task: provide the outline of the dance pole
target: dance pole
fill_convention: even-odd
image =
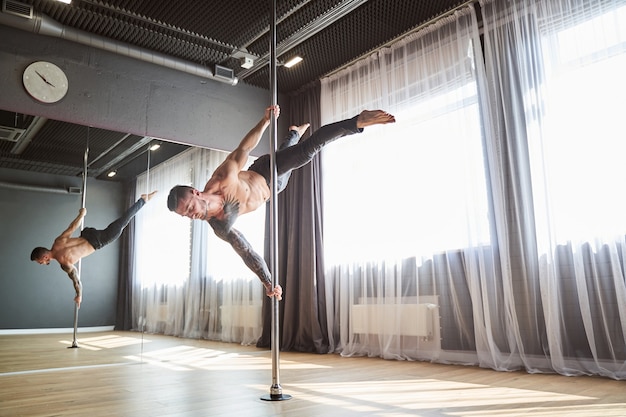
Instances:
[[[86,197],[87,175],[88,152],[89,150],[89,128],[88,126],[87,135],[87,143],[84,155],[83,183],[82,186],[82,203],[81,208],[86,208]],[[74,307],[74,319],[73,340],[72,345],[68,348],[78,348],[77,339],[78,313],[78,306],[75,302]],[[82,257],[78,262],[78,278],[80,283],[82,269]],[[84,216],[81,220],[81,232],[84,228]]]
[[[150,191],[149,190],[150,169],[151,159],[151,150],[152,144],[151,141],[148,145],[147,156],[147,161],[146,180],[146,195],[148,195]]]
[[[271,249],[270,251],[271,263],[272,288],[275,288],[279,281],[278,266],[278,246],[277,241],[278,231],[277,190],[277,173],[275,156],[277,145],[276,118],[273,112],[270,116],[270,142],[271,186],[270,211],[270,241]],[[270,393],[261,397],[262,400],[271,401],[279,401],[292,399],[289,394],[283,394],[279,379],[279,352],[280,348],[279,339],[279,301],[274,295],[271,299],[271,321],[272,384],[270,388]],[[271,0],[271,7],[270,26],[271,32],[270,36],[271,40],[270,47],[270,81],[271,101],[272,105],[277,105],[276,62],[276,0]]]

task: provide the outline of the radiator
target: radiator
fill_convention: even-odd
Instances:
[[[260,328],[262,325],[262,305],[233,305],[229,306],[220,306],[221,320],[222,327],[229,327]]]
[[[168,321],[167,318],[169,305],[166,303],[153,303],[148,305],[146,313],[146,318],[149,323],[164,322]]]
[[[434,334],[434,324],[435,315],[438,309],[436,305],[428,303],[420,304],[357,304],[353,305],[351,311],[352,329],[354,333],[361,334],[398,334],[406,336],[416,336],[431,339]]]

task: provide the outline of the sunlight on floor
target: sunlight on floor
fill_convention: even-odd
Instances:
[[[351,381],[345,383],[289,384],[284,392],[297,398],[342,408],[354,412],[366,412],[372,415],[388,415],[389,408],[413,414],[421,411],[446,409],[446,415],[492,417],[500,417],[511,414],[511,410],[524,410],[518,414],[537,416],[561,415],[566,407],[546,407],[545,404],[553,404],[564,401],[581,403],[597,400],[591,397],[570,395],[546,391],[496,387],[467,383],[458,383],[433,379],[407,379],[409,380]],[[603,413],[604,416],[622,416],[625,410],[621,408],[621,404],[613,404],[614,411],[622,414]],[[588,413],[568,414],[588,417],[595,406],[586,410]],[[585,404],[579,406],[570,406],[572,410],[580,411]],[[537,404],[537,408],[528,408],[529,404]],[[521,408],[521,404],[527,404],[525,408]],[[456,408],[462,410],[455,413]]]
[[[514,408],[515,415],[520,415],[532,417],[560,417],[564,416],[571,417],[622,417],[626,415],[626,403],[614,403],[610,404],[582,404],[574,406],[570,405],[566,406],[557,406],[547,405],[528,408]],[[503,409],[456,412],[447,413],[454,416],[473,417],[507,417],[512,415],[512,408],[501,408]]]
[[[173,370],[180,370],[178,371],[197,369],[217,371],[222,370],[230,371],[241,370],[270,370],[272,363],[268,352],[262,352],[264,356],[229,352],[183,345],[147,352],[141,356],[135,355],[124,356],[126,360],[141,361]],[[328,367],[321,365],[281,360],[281,369],[322,369]]]
[[[570,417],[622,417],[626,415],[626,401],[609,404],[597,404],[598,397],[573,395],[550,391],[546,389],[525,389],[460,382],[434,378],[361,381],[356,375],[354,380],[344,382],[288,384],[283,386],[283,392],[303,401],[334,407],[347,413],[365,413],[371,416],[385,417],[439,413],[445,410],[445,415],[457,417],[508,417],[522,415],[528,417],[554,417],[566,415]],[[97,350],[121,348],[131,346],[141,347],[141,353],[128,354],[128,350],[123,351],[122,357],[132,363],[149,365],[173,371],[184,372],[198,370],[227,372],[265,370],[269,372],[272,368],[271,351],[236,352],[180,344],[160,349],[153,344],[154,350],[144,350],[144,344],[152,343],[150,339],[110,335],[97,337],[81,338],[77,342],[82,349]],[[283,370],[329,369],[333,367],[299,361],[290,361],[283,358],[280,365]],[[267,391],[267,386],[251,384],[247,387],[263,392]],[[59,342],[71,346],[71,342],[63,340]]]
[[[77,339],[77,344],[82,348],[90,350],[96,350],[117,348],[127,346],[136,345],[144,343],[150,343],[150,340],[138,338],[117,336],[115,335],[86,338],[82,338]],[[72,341],[62,340],[58,342],[69,346],[73,345]]]

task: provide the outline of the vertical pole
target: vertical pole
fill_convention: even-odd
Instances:
[[[83,164],[82,200],[81,204],[81,208],[86,208],[86,194],[87,178],[89,143],[89,128],[88,126],[87,135],[87,144],[85,150]],[[73,340],[72,344],[69,348],[78,348],[77,339],[78,313],[78,306],[74,303],[74,317]],[[79,280],[81,279],[82,267],[82,259],[79,259],[78,264],[78,276]],[[84,216],[81,220],[81,227],[80,225],[81,232],[84,228]]]
[[[150,190],[149,186],[150,176],[151,155],[152,149],[151,151],[152,143],[149,142],[147,152],[147,159],[146,182],[146,190],[145,194],[149,196]],[[139,318],[139,324],[141,328],[141,338],[140,359],[140,363],[143,363],[144,336],[144,331],[145,319],[142,315]]]
[[[149,184],[150,176],[151,153],[151,149],[152,143],[148,144],[147,156],[147,160],[146,181],[146,194],[147,196],[150,192]]]
[[[272,283],[273,288],[279,283],[278,256],[278,238],[277,183],[277,175],[275,155],[277,146],[276,118],[271,113],[270,122],[270,162],[272,175],[271,180],[270,217],[270,248]],[[279,401],[291,399],[290,395],[282,393],[279,376],[279,353],[280,349],[279,338],[280,325],[279,320],[279,302],[276,297],[271,297],[271,304],[271,343],[272,365],[272,382],[269,395],[262,396],[261,400],[272,401]],[[276,0],[271,0],[270,30],[270,78],[271,105],[277,105],[276,65],[277,61],[276,52]]]

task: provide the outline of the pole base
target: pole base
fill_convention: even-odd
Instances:
[[[267,394],[262,396],[261,395],[261,400],[268,401],[281,401],[288,400],[292,398],[292,396],[288,394]]]
[[[72,342],[74,343],[72,345],[67,347],[68,349],[75,348],[79,348],[79,347],[76,342]]]

